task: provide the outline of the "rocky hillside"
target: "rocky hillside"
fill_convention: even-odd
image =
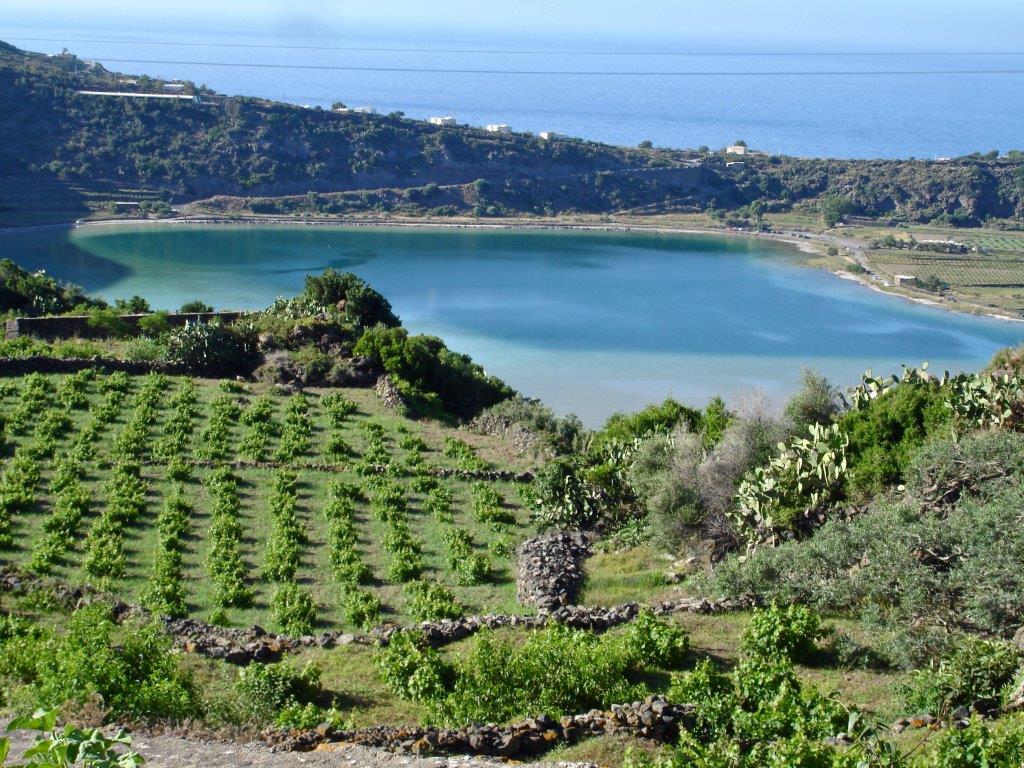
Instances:
[[[752,154],[729,166],[724,155],[705,152],[617,147],[581,140],[544,141],[527,134],[497,135],[466,126],[435,126],[401,116],[340,113],[202,91],[198,101],[98,97],[78,94],[81,89],[162,89],[163,83],[143,77],[125,78],[70,55],[42,56],[0,44],[0,211],[8,224],[44,208],[70,216],[110,207],[115,200],[146,200],[150,208],[220,196],[236,198],[212,202],[212,208],[271,213],[395,212],[490,215],[687,211],[742,208],[757,202],[757,210],[787,210],[795,205],[863,215],[965,224],[1024,216],[1024,162],[1017,153],[1005,159],[975,156],[942,163],[926,161],[850,161],[792,158]]]

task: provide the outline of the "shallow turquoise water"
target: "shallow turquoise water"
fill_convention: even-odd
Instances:
[[[822,271],[792,266],[789,248],[756,240],[695,236],[579,232],[282,227],[212,227],[174,225],[86,227],[75,231],[0,235],[0,251],[30,268],[41,268],[110,298],[138,293],[157,307],[173,308],[198,296],[221,308],[256,308],[300,290],[305,275],[331,266],[356,272],[389,297],[405,324],[414,331],[436,333],[526,394],[540,397],[561,412],[575,411],[593,425],[615,410],[635,408],[671,395],[700,405],[716,392],[735,398],[758,389],[777,402],[794,387],[802,364],[819,368],[844,385],[853,383],[864,369],[887,372],[928,359],[934,369],[978,368],[998,349],[1024,338],[1024,325],[954,314],[878,294]]]

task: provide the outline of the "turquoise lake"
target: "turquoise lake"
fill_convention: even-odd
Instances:
[[[790,247],[754,239],[639,233],[492,230],[148,225],[86,227],[74,230],[0,234],[0,254],[110,298],[140,294],[156,308],[172,308],[199,297],[220,308],[254,309],[301,290],[305,275],[329,267],[354,271],[384,293],[411,331],[436,334],[523,392],[595,425],[616,410],[633,409],[670,396],[699,405],[716,393],[734,399],[760,391],[777,403],[795,386],[802,365],[817,368],[844,386],[854,383],[865,369],[886,373],[927,360],[934,370],[979,368],[1000,347],[1016,344],[1024,337],[1024,325],[943,311],[873,292],[823,271],[796,266]]]

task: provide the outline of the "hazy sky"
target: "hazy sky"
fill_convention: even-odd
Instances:
[[[115,0],[1,0],[0,31],[51,24],[64,31],[72,27],[94,35],[102,32],[105,19],[117,17],[123,30],[126,16],[141,33],[157,25],[165,29],[187,26],[259,34],[286,32],[316,38],[362,37],[431,38],[514,44],[560,40],[630,44],[644,43],[674,50],[729,49],[741,44],[747,50],[991,50],[1024,50],[1024,0],[734,0],[712,3],[705,0],[516,0],[508,3],[479,0],[384,0],[355,2],[345,0],[162,0],[156,3]]]

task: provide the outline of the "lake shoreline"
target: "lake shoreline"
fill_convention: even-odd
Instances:
[[[646,225],[629,223],[573,221],[531,221],[509,217],[492,221],[469,221],[407,220],[388,218],[319,219],[315,220],[293,217],[271,217],[249,216],[238,218],[189,214],[169,219],[82,219],[72,222],[0,229],[0,233],[25,233],[65,228],[148,225],[240,226],[288,226],[415,229],[541,231],[671,234],[760,239],[785,244],[808,256],[822,257],[829,246],[844,248],[854,263],[862,264],[856,253],[865,247],[864,243],[852,238],[807,231],[766,232],[732,227],[720,228],[685,227],[661,224]],[[907,293],[857,274],[804,260],[795,262],[800,266],[826,270],[840,279],[854,282],[869,290],[956,314],[982,316],[1007,322],[1022,323],[1024,319],[975,305],[951,306],[949,303]]]

